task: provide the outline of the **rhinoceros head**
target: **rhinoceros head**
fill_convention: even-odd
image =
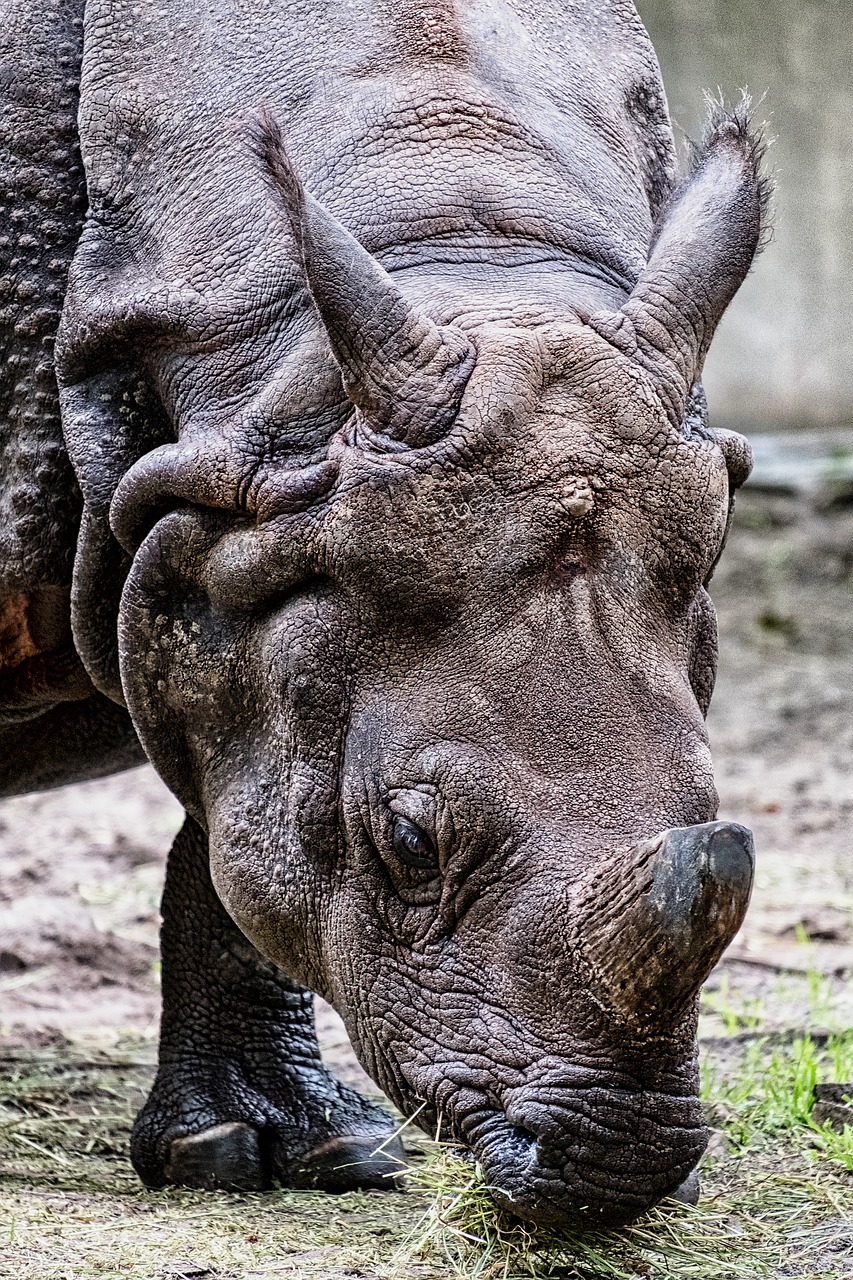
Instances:
[[[258,404],[227,433],[189,435],[148,455],[127,474],[112,508],[115,531],[135,558],[122,609],[125,690],[150,756],[210,833],[214,879],[226,905],[259,948],[339,1007],[364,1065],[406,1114],[477,1151],[495,1195],[532,1220],[562,1221],[581,1210],[614,1221],[629,1218],[681,1184],[706,1142],[696,1093],[695,1014],[699,986],[739,926],[752,884],[752,841],[744,828],[714,821],[716,800],[703,717],[713,683],[717,639],[706,583],[724,540],[733,490],[748,473],[748,448],[740,438],[708,429],[698,378],[715,325],[752,262],[766,202],[755,145],[740,115],[718,119],[659,224],[647,267],[621,309],[544,320],[532,314],[431,316],[302,188],[272,131],[264,144],[317,312],[316,338],[290,355],[276,382],[275,410]],[[281,447],[326,398],[344,406],[342,423],[321,454],[292,465]]]

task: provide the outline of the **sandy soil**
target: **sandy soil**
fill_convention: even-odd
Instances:
[[[130,1037],[156,1042],[159,1014],[158,907],[167,852],[183,818],[183,810],[150,767],[142,767],[114,777],[4,801],[0,813],[0,1046],[38,1046],[66,1037],[90,1048],[113,1046]],[[317,1000],[317,1021],[322,1047],[341,1077],[373,1093],[378,1092],[353,1057],[341,1019],[323,1001]]]
[[[733,535],[712,587],[719,614],[721,645],[720,671],[709,723],[723,815],[743,821],[755,831],[759,873],[746,927],[729,952],[728,965],[736,958],[791,968],[818,968],[841,979],[853,969],[853,663],[853,515],[845,504],[820,513],[804,502],[775,495],[744,494]]]

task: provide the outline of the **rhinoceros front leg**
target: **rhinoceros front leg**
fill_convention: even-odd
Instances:
[[[143,1182],[155,1188],[169,1183],[202,1188],[263,1189],[276,1178],[288,1186],[342,1191],[360,1187],[392,1187],[403,1166],[402,1150],[388,1114],[330,1076],[322,1063],[315,1033],[311,995],[288,980],[245,939],[223,908],[210,880],[206,837],[198,825],[188,817],[170,852],[163,902],[162,950],[163,1006],[158,1073],[150,1095],[135,1124],[131,1144],[132,1161]]]

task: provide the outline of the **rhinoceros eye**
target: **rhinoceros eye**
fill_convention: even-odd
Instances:
[[[439,868],[438,857],[432,840],[428,834],[407,818],[397,815],[394,819],[392,843],[395,853],[405,865],[420,870],[437,872]]]

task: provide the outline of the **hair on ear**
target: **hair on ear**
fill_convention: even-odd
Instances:
[[[267,185],[274,193],[285,209],[300,256],[304,253],[303,230],[306,198],[303,185],[287,150],[279,124],[268,107],[263,104],[250,118],[248,130],[250,144],[261,165],[262,174]]]
[[[674,187],[655,220],[649,250],[651,254],[672,210],[688,187],[719,149],[728,145],[735,151],[751,173],[758,205],[760,224],[754,256],[758,255],[772,238],[771,206],[775,182],[766,169],[766,155],[772,140],[767,137],[765,124],[756,124],[753,119],[751,95],[744,89],[740,100],[732,109],[727,108],[721,94],[716,98],[706,93],[707,117],[700,141],[688,140],[689,153],[687,173]]]

